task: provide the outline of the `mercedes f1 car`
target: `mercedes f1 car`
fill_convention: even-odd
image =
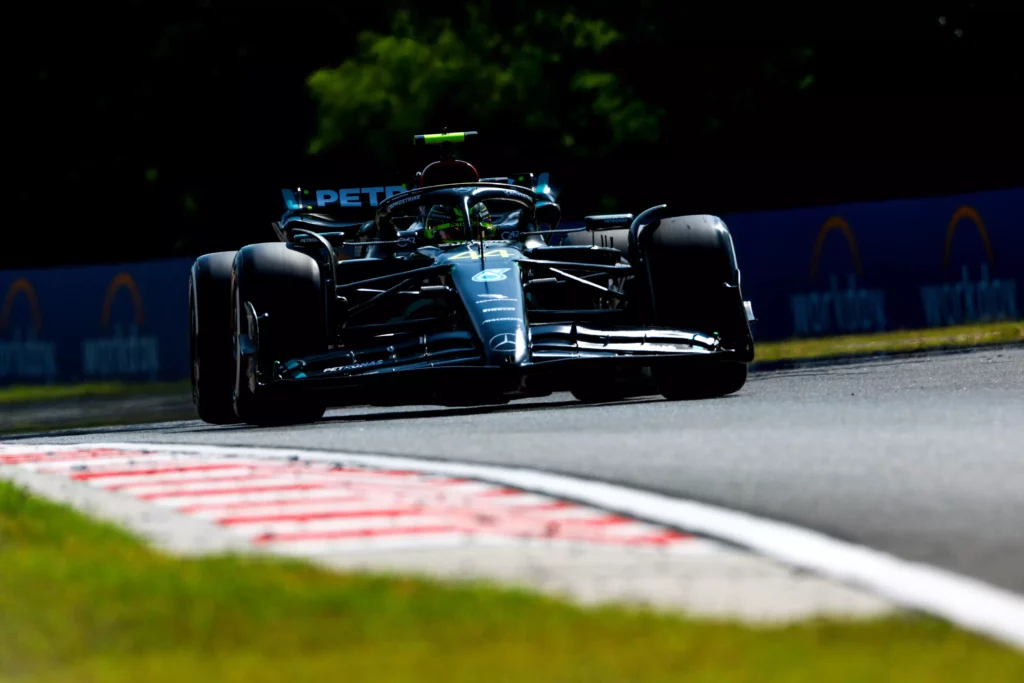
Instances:
[[[199,418],[210,423],[275,424],[318,420],[329,406],[433,404],[448,406],[489,405],[566,390],[583,402],[607,401],[658,393],[670,400],[709,398],[737,392],[744,385],[753,352],[750,304],[742,299],[739,270],[730,233],[720,218],[708,215],[674,215],[665,204],[633,214],[587,216],[579,227],[560,227],[561,211],[548,187],[510,177],[481,179],[473,165],[453,158],[452,145],[475,133],[416,136],[417,144],[440,144],[443,157],[421,171],[414,187],[284,191],[289,209],[272,227],[279,240],[201,256],[191,268],[189,291],[193,401]],[[374,203],[372,220],[343,223],[330,206],[358,206],[362,192]]]

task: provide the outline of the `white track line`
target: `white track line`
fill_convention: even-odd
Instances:
[[[235,457],[277,460],[290,458],[394,470],[408,470],[481,480],[571,500],[730,542],[793,566],[813,571],[846,583],[858,585],[907,608],[922,610],[1024,650],[1024,597],[971,578],[927,565],[906,561],[877,550],[834,539],[816,531],[712,505],[647,492],[613,484],[586,480],[531,469],[439,461],[408,457],[363,455],[301,449],[205,446],[180,444],[130,443],[91,443],[78,445],[85,448],[116,448],[190,452],[216,457]],[[48,449],[46,444],[26,444],[22,447]]]

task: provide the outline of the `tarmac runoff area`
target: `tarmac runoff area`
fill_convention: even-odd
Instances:
[[[692,615],[766,623],[825,617],[861,618],[885,615],[901,608],[866,590],[801,570],[723,542],[564,497],[528,492],[524,488],[441,471],[454,466],[402,458],[289,450],[142,444],[78,445],[0,444],[0,476],[44,497],[73,506],[91,516],[120,524],[173,554],[266,553],[298,557],[335,569],[413,573],[456,580],[481,579],[536,589],[587,604],[610,602],[640,603],[661,610],[682,610]],[[520,478],[530,471],[505,469]]]

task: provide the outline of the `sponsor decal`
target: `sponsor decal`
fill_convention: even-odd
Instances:
[[[518,239],[519,235],[520,234],[518,230],[512,230],[508,231],[504,231],[500,233],[500,238],[503,240],[509,240]]]
[[[515,317],[500,317],[496,318],[492,318],[483,320],[481,324],[487,324],[496,322],[507,321],[519,321],[519,318]]]
[[[490,188],[485,187],[481,188],[468,188],[471,195],[475,196],[479,194],[495,191],[499,192],[505,196],[529,200],[529,196],[525,194],[520,190],[500,188]],[[508,184],[512,184],[511,178]]]
[[[292,241],[297,244],[304,245],[317,245],[321,244],[320,240],[310,235],[301,233],[293,233],[292,237]]]
[[[497,249],[493,250],[487,250],[483,253],[485,258],[509,258],[513,255],[510,251],[503,249]],[[480,256],[479,252],[468,250],[465,252],[452,256],[449,260],[479,260]]]
[[[392,209],[401,206],[417,201],[421,198],[418,194],[413,196],[407,197],[393,202],[390,206]]]
[[[287,208],[295,210],[309,210],[331,206],[356,208],[361,207],[376,207],[382,200],[406,191],[405,186],[379,186],[359,188],[306,190],[300,189],[296,191],[285,189],[281,190]]]
[[[964,204],[954,212],[946,231],[943,267],[948,274],[950,270],[953,238],[960,225],[968,222],[974,226],[983,245],[987,262],[979,264],[980,275],[977,281],[971,281],[968,265],[961,265],[961,278],[956,282],[919,287],[926,323],[930,327],[999,320],[1017,320],[1019,315],[1016,303],[1016,280],[990,278],[990,270],[995,271],[995,252],[982,218],[973,207]]]
[[[932,327],[1001,320],[1016,320],[1019,316],[1016,304],[1016,283],[1014,279],[990,279],[988,264],[980,264],[980,278],[976,282],[971,280],[967,265],[962,266],[961,278],[957,283],[921,287],[920,292],[927,326]]]
[[[329,373],[350,371],[363,368],[382,365],[385,361],[381,360],[377,360],[375,361],[370,361],[328,368],[322,371],[324,374]]]
[[[491,308],[482,309],[482,313],[488,313],[498,311],[514,311],[517,309],[514,307],[495,307]]]
[[[845,333],[877,331],[884,330],[886,325],[884,291],[859,288],[856,283],[856,277],[852,274],[847,277],[847,289],[840,291],[838,284],[838,278],[834,275],[830,276],[830,288],[826,291],[791,296],[791,303],[794,319],[794,334],[805,336],[841,332]]]
[[[0,314],[0,380],[50,380],[57,375],[57,358],[55,343],[38,339],[42,329],[42,318],[37,296],[34,288],[30,281],[24,278],[19,278],[13,282],[6,292]],[[12,316],[17,302],[23,298],[26,302],[30,313],[31,325],[25,326],[12,322]]]
[[[474,275],[471,279],[475,282],[492,282],[507,280],[505,273],[512,269],[506,268],[500,269],[486,269]]]
[[[810,273],[812,281],[817,278],[821,253],[826,237],[836,231],[844,237],[849,247],[853,271],[847,274],[845,290],[840,290],[837,275],[829,275],[829,290],[792,295],[790,299],[795,336],[881,331],[886,328],[885,296],[884,291],[859,288],[855,279],[863,274],[863,270],[858,247],[852,230],[846,220],[839,216],[833,216],[824,223],[818,233],[813,250]]]
[[[479,298],[484,300],[476,303],[486,305],[500,301],[516,302],[519,299],[512,298],[503,294],[482,293],[475,295]]]
[[[511,352],[515,350],[516,346],[516,335],[513,333],[502,333],[490,338],[489,345],[490,349],[497,351],[506,351]]]
[[[591,223],[599,225],[620,224],[624,224],[628,225],[632,220],[634,216],[632,214],[624,213],[618,214],[607,214],[595,216],[588,216],[587,218]]]
[[[115,276],[108,286],[100,314],[99,328],[110,331],[109,336],[87,338],[82,341],[82,365],[85,376],[95,378],[122,377],[136,377],[143,376],[154,380],[160,371],[159,344],[157,336],[140,334],[144,327],[144,305],[134,278],[126,271]],[[133,320],[127,324],[112,321],[112,309],[120,291],[125,291],[130,297],[134,314]]]

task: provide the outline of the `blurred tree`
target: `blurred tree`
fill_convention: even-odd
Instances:
[[[492,14],[488,3],[466,6],[463,22],[446,19],[417,23],[408,11],[398,12],[388,34],[367,32],[360,35],[360,53],[335,67],[317,70],[308,79],[309,87],[319,106],[318,126],[309,148],[315,154],[343,145],[347,154],[365,154],[385,165],[408,146],[410,135],[436,130],[484,127],[500,130],[507,149],[540,148],[586,157],[601,156],[616,148],[633,143],[652,144],[657,141],[665,109],[651,107],[633,93],[618,74],[600,65],[601,54],[624,37],[606,21],[581,15],[570,9],[537,8],[515,23],[502,23]]]
[[[278,200],[277,188],[293,183],[404,180],[421,165],[407,136],[441,129],[480,129],[482,150],[466,153],[487,174],[549,169],[565,182],[566,215],[612,206],[630,210],[667,199],[685,208],[716,213],[975,190],[1019,184],[1022,150],[1022,8],[990,0],[945,0],[925,6],[843,2],[794,8],[736,3],[589,0],[382,0],[355,8],[351,3],[264,3],[257,9],[211,0],[156,11],[137,0],[110,5],[25,6],[19,14],[9,97],[12,225],[0,254],[0,267],[193,255],[268,237]]]
[[[628,209],[678,190],[680,183],[701,187],[708,175],[706,167],[676,166],[681,158],[715,154],[726,157],[764,132],[765,108],[779,98],[802,93],[814,81],[808,66],[813,53],[805,47],[763,42],[709,42],[704,35],[691,40],[681,28],[708,20],[677,5],[641,0],[633,4],[479,0],[454,8],[442,2],[431,5],[429,13],[412,6],[397,13],[389,31],[361,33],[358,53],[336,66],[315,71],[307,81],[318,110],[317,128],[309,147],[311,154],[343,164],[346,159],[360,159],[364,168],[401,165],[408,172],[410,135],[442,130],[480,129],[484,137],[474,159],[488,159],[493,174],[522,170],[550,170],[573,182],[571,211]],[[647,173],[623,173],[624,164],[647,163]]]

